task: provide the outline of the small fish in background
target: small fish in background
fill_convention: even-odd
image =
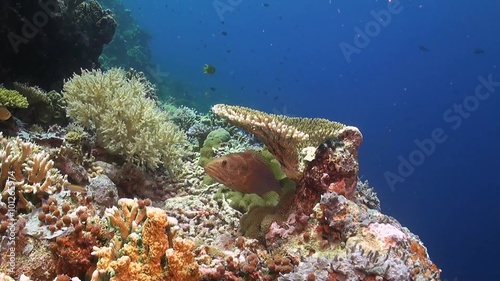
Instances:
[[[247,193],[255,193],[261,195],[270,191],[280,192],[281,186],[278,180],[276,180],[272,172],[263,157],[256,151],[247,151],[242,153],[233,153],[215,159],[205,165],[204,169],[207,174],[216,181],[223,184],[228,187],[240,192]]]
[[[70,184],[65,186],[67,190],[75,192],[83,193],[86,194],[87,192],[87,190],[83,187],[79,185]]]
[[[4,106],[0,106],[0,121],[5,121],[7,120],[12,116],[10,111]]]
[[[479,54],[483,54],[485,53],[484,49],[479,48],[475,48],[474,50],[474,54],[478,55]]]
[[[418,47],[421,52],[429,52],[430,51],[425,45],[421,45]]]
[[[221,31],[220,33],[222,34],[220,35],[227,36],[228,33],[225,31]]]
[[[207,64],[205,64],[203,68],[203,70],[204,74],[211,75],[215,74],[216,70],[216,69],[213,65]]]

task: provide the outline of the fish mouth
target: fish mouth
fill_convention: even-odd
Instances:
[[[217,172],[216,169],[213,168],[207,165],[207,166],[204,167],[205,173],[213,179],[217,181],[218,182],[223,182],[220,177],[219,177]]]

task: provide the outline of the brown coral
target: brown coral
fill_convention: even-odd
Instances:
[[[359,168],[357,157],[357,138],[352,142],[348,139],[341,141],[337,138],[324,142],[316,151],[316,157],[308,165],[301,180],[298,184],[293,205],[293,210],[299,213],[309,214],[314,206],[318,201],[322,194],[333,192],[344,196],[348,199],[352,200],[354,196]],[[353,133],[347,135],[354,136],[358,135]]]
[[[268,149],[280,163],[283,170],[289,178],[296,179],[300,179],[299,162],[299,151],[306,147],[312,146],[316,147],[324,140],[338,136],[341,129],[346,128],[343,124],[319,118],[299,118],[270,114],[244,107],[221,104],[217,104],[211,109],[215,114],[225,119],[229,122],[255,135],[261,141],[265,144]]]

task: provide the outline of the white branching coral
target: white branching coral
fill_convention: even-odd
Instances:
[[[9,195],[16,195],[20,209],[29,207],[29,202],[25,199],[24,194],[31,193],[35,194],[41,192],[51,194],[67,185],[66,176],[62,176],[57,168],[53,168],[54,162],[50,159],[50,155],[42,150],[36,145],[32,143],[23,141],[19,138],[7,139],[0,132],[0,188],[2,192],[1,198],[5,198]]]
[[[161,164],[171,171],[175,171],[180,158],[183,154],[186,141],[186,137],[178,127],[170,121],[168,114],[157,107],[155,101],[146,97],[147,90],[143,82],[135,77],[127,78],[125,70],[114,68],[104,72],[97,70],[88,71],[83,70],[81,75],[75,75],[64,84],[63,95],[67,102],[67,114],[77,122],[88,128],[95,129],[98,143],[109,151],[123,156],[126,160],[147,168],[154,169]]]

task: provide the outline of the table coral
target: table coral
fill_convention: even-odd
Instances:
[[[302,118],[290,117],[265,113],[260,111],[244,107],[218,104],[212,107],[212,111],[217,115],[225,119],[229,122],[242,129],[255,135],[261,141],[265,144],[267,148],[281,164],[284,172],[291,178],[296,179],[300,178],[299,163],[299,152],[304,148],[310,146],[317,146],[326,139],[338,136],[340,130],[347,126],[340,123],[318,118]]]

